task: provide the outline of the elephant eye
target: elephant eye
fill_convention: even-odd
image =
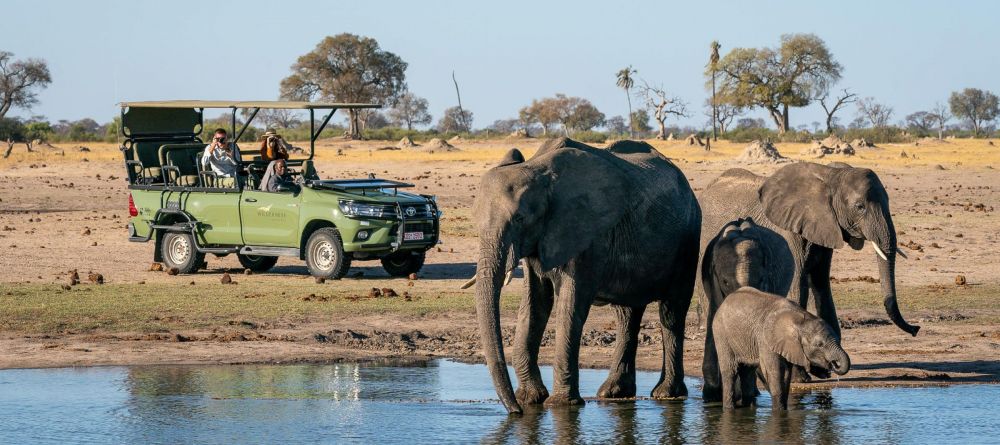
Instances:
[[[863,202],[859,202],[855,204],[855,208],[859,211],[864,211],[866,206],[865,205]]]

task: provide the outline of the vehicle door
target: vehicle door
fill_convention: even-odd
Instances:
[[[243,240],[245,245],[288,247],[299,248],[299,223],[301,199],[301,192],[268,192],[246,188],[242,193],[242,198],[240,202],[240,211],[242,222]]]
[[[175,193],[169,195],[179,197],[179,206],[199,222],[200,236],[199,243],[214,245],[243,245],[240,224],[240,193],[237,188],[201,188],[197,191],[191,191]],[[167,207],[172,206],[168,199]]]

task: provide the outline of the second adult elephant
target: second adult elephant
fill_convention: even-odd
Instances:
[[[885,310],[894,325],[914,336],[920,328],[906,322],[898,307],[895,282],[896,255],[902,253],[897,247],[897,240],[889,205],[889,196],[878,176],[870,169],[852,167],[843,163],[830,166],[801,162],[782,167],[769,177],[760,176],[743,169],[730,169],[708,185],[699,198],[704,212],[702,235],[703,247],[725,223],[749,216],[759,225],[775,231],[786,240],[794,259],[792,285],[786,296],[804,307],[808,307],[810,292],[814,295],[815,313],[830,325],[836,337],[840,339],[840,330],[829,282],[833,250],[847,244],[858,251],[869,241],[876,253]]]
[[[603,151],[565,138],[546,142],[531,159],[525,160],[519,151],[511,150],[498,166],[484,173],[474,207],[480,246],[476,277],[476,308],[484,354],[498,396],[509,412],[520,412],[522,404],[580,404],[578,358],[583,326],[592,305],[612,304],[618,317],[618,336],[610,375],[598,393],[603,397],[635,396],[635,355],[643,311],[650,302],[658,301],[663,340],[663,364],[660,381],[652,391],[653,397],[664,398],[686,396],[682,364],[685,318],[694,289],[701,218],[700,208],[684,174],[676,166],[645,143],[621,140]],[[527,290],[519,308],[512,363],[520,383],[515,395],[507,370],[500,329],[499,298],[506,274],[512,270],[523,259]],[[539,347],[551,312],[556,317],[553,391],[551,396],[542,382],[538,366]]]

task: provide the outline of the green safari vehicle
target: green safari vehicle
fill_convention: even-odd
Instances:
[[[304,260],[311,275],[336,280],[346,275],[353,261],[378,260],[391,276],[406,276],[421,270],[426,252],[438,242],[440,213],[434,196],[407,193],[401,190],[414,185],[370,176],[362,179],[320,180],[313,165],[316,140],[337,109],[375,108],[379,105],[280,101],[183,101],[129,102],[120,104],[122,145],[129,186],[129,241],[154,243],[154,260],[185,274],[204,268],[207,253],[220,257],[235,253],[243,267],[259,273],[271,269],[281,255]],[[259,183],[267,164],[258,156],[243,158],[237,145],[260,109],[299,109],[309,111],[310,143],[308,158],[287,160],[287,171],[296,178],[294,186],[284,185],[278,193],[259,190]],[[213,130],[204,128],[204,109],[229,109],[232,114],[229,142],[240,171],[235,178],[219,178],[213,171],[202,171],[201,158],[207,144],[199,136]],[[249,118],[238,130],[236,115],[241,110],[249,110]],[[316,110],[325,113],[317,127]]]

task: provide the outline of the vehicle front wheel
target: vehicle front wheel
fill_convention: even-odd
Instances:
[[[257,273],[269,271],[278,261],[278,257],[270,256],[247,255],[237,254],[237,257],[241,265],[245,268]]]
[[[195,273],[204,262],[204,254],[197,252],[191,233],[175,232],[168,232],[163,235],[161,243],[161,250],[164,263],[168,270],[172,268],[176,268],[179,274],[186,274]]]
[[[425,261],[426,256],[426,252],[422,251],[418,252],[403,251],[394,253],[382,258],[381,262],[385,271],[392,276],[397,277],[406,277],[413,273],[418,272],[422,267]]]
[[[346,275],[350,267],[350,258],[344,253],[342,240],[337,228],[327,227],[319,229],[312,233],[306,244],[305,260],[311,275],[328,279],[340,279]]]

